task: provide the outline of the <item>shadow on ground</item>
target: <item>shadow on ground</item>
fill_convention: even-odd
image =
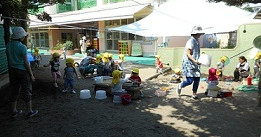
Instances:
[[[102,100],[97,100],[94,98],[93,83],[93,79],[79,79],[76,83],[76,90],[89,89],[92,91],[92,98],[87,100],[79,100],[79,92],[75,95],[69,93],[61,94],[61,88],[56,89],[52,86],[52,82],[50,78],[49,68],[40,68],[35,71],[36,81],[33,85],[33,106],[40,111],[38,116],[28,119],[26,118],[24,113],[16,118],[10,118],[10,109],[7,102],[10,91],[10,87],[0,91],[1,95],[0,110],[0,136],[16,137],[21,136],[33,137],[37,136],[42,137],[48,137],[52,136],[57,137],[63,136],[92,137],[120,137],[125,136],[134,137],[132,136],[154,137],[163,136],[161,137],[198,136],[220,136],[224,137],[237,136],[258,137],[261,133],[261,109],[255,107],[256,99],[254,94],[238,93],[232,98],[226,98],[222,99],[206,97],[200,93],[200,100],[193,100],[188,96],[177,97],[174,92],[175,88],[170,88],[166,97],[158,97],[154,96],[155,90],[169,84],[159,84],[157,80],[151,81],[147,81],[144,85],[143,91],[146,96],[139,100],[135,100],[130,104],[126,106],[112,103],[112,97]],[[25,111],[25,105],[20,98],[17,106]]]

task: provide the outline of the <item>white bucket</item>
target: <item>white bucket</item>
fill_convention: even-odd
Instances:
[[[102,90],[97,90],[96,93],[95,98],[98,99],[103,100],[101,99],[106,99],[107,98],[106,93],[106,91]]]
[[[80,99],[87,99],[91,98],[90,90],[86,89],[85,90],[81,90],[80,93]]]
[[[213,97],[217,97],[218,93],[218,91],[208,90],[208,92],[207,96]]]
[[[201,65],[205,66],[210,67],[212,58],[210,55],[206,54],[201,54],[199,60],[197,61],[201,63]]]
[[[120,96],[116,95],[114,95],[113,98],[113,103],[120,104],[118,103],[122,103],[122,100]]]
[[[96,84],[103,83],[103,77],[94,77],[94,80]]]

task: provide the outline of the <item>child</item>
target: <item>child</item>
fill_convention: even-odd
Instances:
[[[121,79],[121,76],[122,72],[118,70],[114,70],[112,73],[112,78],[113,76],[112,83],[112,87],[111,91],[112,89],[112,94],[115,95],[121,95],[122,91],[122,87],[123,83],[124,83],[128,81],[127,77],[126,79]]]
[[[102,59],[102,57],[100,56],[96,56],[96,66],[97,72],[97,76],[102,76],[103,74],[104,69],[104,65]]]
[[[112,71],[110,70],[112,70],[111,65],[111,63],[109,59],[109,53],[104,53],[103,56],[103,61],[105,66],[104,71],[104,75],[106,76],[110,76]]]
[[[159,70],[162,75],[163,71],[163,64],[160,60],[160,55],[156,55],[155,58],[156,56],[156,72],[157,74]]]
[[[253,74],[254,78],[259,78],[261,65],[261,52],[258,52],[256,56],[255,57],[254,71],[254,76]]]
[[[40,54],[39,53],[39,48],[36,47],[33,54],[36,65],[38,68],[40,65],[40,60],[42,59]]]
[[[225,62],[226,62],[228,58],[226,56],[222,56],[220,59],[220,60],[217,64],[217,74],[220,80],[222,79],[224,67],[225,66]]]
[[[234,80],[235,82],[239,81],[239,77],[243,78],[247,78],[249,76],[250,72],[250,67],[248,63],[247,64],[247,60],[244,56],[240,56],[239,58],[239,62],[234,72]]]
[[[181,81],[182,76],[181,75],[181,70],[179,68],[175,68],[177,69],[174,69],[174,74],[172,76],[171,83],[180,83]]]
[[[109,63],[110,67],[111,70],[109,71],[113,72],[115,68],[115,63],[113,57],[112,59],[113,54],[108,54]]]
[[[139,69],[137,68],[133,68],[131,75],[132,76],[128,79],[131,81],[132,81],[134,86],[140,86],[141,82],[141,78],[139,76]]]
[[[48,67],[51,66],[51,71],[54,82],[54,87],[58,87],[57,82],[58,84],[58,80],[61,76],[61,74],[59,70],[60,62],[59,63],[60,54],[56,52],[52,54],[52,58],[50,59],[49,64],[45,65],[44,66],[44,67]]]
[[[210,68],[209,71],[209,75],[206,82],[207,82],[208,86],[207,85],[207,90],[205,91],[205,95],[208,95],[208,91],[210,90],[219,92],[218,91],[221,89],[217,86],[219,84],[218,80],[218,76],[216,74],[216,69],[214,68]]]
[[[118,62],[118,68],[119,70],[123,71],[123,66],[124,58],[124,54],[120,54],[119,57],[120,60]]]
[[[70,86],[72,91],[70,92],[74,94],[77,92],[74,89],[74,75],[73,77],[74,73],[76,77],[78,80],[78,78],[74,64],[74,59],[70,58],[66,59],[66,66],[64,70],[64,90],[61,92],[65,93],[67,92],[67,88],[69,84]]]
[[[139,69],[137,68],[133,68],[131,75],[132,76],[128,79],[133,82],[133,86],[140,86],[141,82],[141,78],[139,76]],[[140,97],[144,97],[144,95],[142,91],[140,91]]]

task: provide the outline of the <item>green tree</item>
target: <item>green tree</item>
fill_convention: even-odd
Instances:
[[[10,34],[9,29],[11,24],[22,26],[26,31],[27,27],[27,21],[25,20],[29,20],[28,17],[29,9],[31,12],[29,13],[34,13],[37,17],[39,19],[43,21],[45,20],[47,21],[51,21],[51,18],[48,13],[44,12],[39,14],[37,14],[38,9],[47,6],[59,3],[63,3],[66,1],[64,0],[0,0],[0,14],[2,14],[4,22],[3,27],[4,25],[4,33],[5,31],[4,37],[6,45],[9,42],[10,38]],[[21,19],[23,20],[17,20],[13,18]]]
[[[222,1],[228,4],[229,5],[237,6],[241,6],[243,4],[248,3],[252,3],[256,4],[257,3],[261,3],[261,1],[259,0],[207,0],[210,2],[221,2]]]

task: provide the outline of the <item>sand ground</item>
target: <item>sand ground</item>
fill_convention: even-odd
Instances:
[[[246,93],[233,90],[233,98],[211,98],[204,95],[206,85],[205,81],[200,83],[199,92],[199,100],[194,100],[190,98],[191,92],[191,86],[182,89],[182,95],[180,98],[176,95],[175,90],[176,84],[169,83],[170,78],[170,74],[162,75],[155,79],[148,81],[144,80],[155,73],[155,69],[153,67],[135,64],[128,62],[125,68],[125,73],[129,73],[132,67],[136,67],[140,68],[140,75],[143,81],[142,84],[145,97],[137,100],[133,100],[131,104],[124,106],[120,104],[114,104],[110,96],[104,100],[95,100],[94,95],[93,86],[94,80],[81,78],[76,81],[76,86],[77,94],[68,93],[64,94],[59,91],[62,89],[62,81],[60,81],[60,86],[59,90],[55,89],[52,85],[50,69],[41,67],[34,71],[36,80],[33,84],[33,106],[40,111],[38,116],[28,119],[25,116],[26,107],[21,98],[18,103],[18,108],[23,109],[24,113],[15,119],[10,117],[10,108],[7,102],[10,91],[10,87],[1,91],[0,114],[0,137],[69,137],[73,136],[78,137],[157,137],[176,137],[183,136],[196,137],[201,136],[240,137],[257,137],[261,136],[261,108],[256,108],[257,100],[257,93]],[[92,99],[82,100],[79,97],[79,91],[83,89],[90,89],[92,94]],[[163,87],[168,88],[166,97],[156,97],[153,92]],[[221,82],[219,87],[233,89],[242,84],[233,82],[231,86],[226,86],[224,82]],[[49,56],[45,56],[42,62],[43,65],[48,62]],[[63,71],[64,63],[59,70]]]

